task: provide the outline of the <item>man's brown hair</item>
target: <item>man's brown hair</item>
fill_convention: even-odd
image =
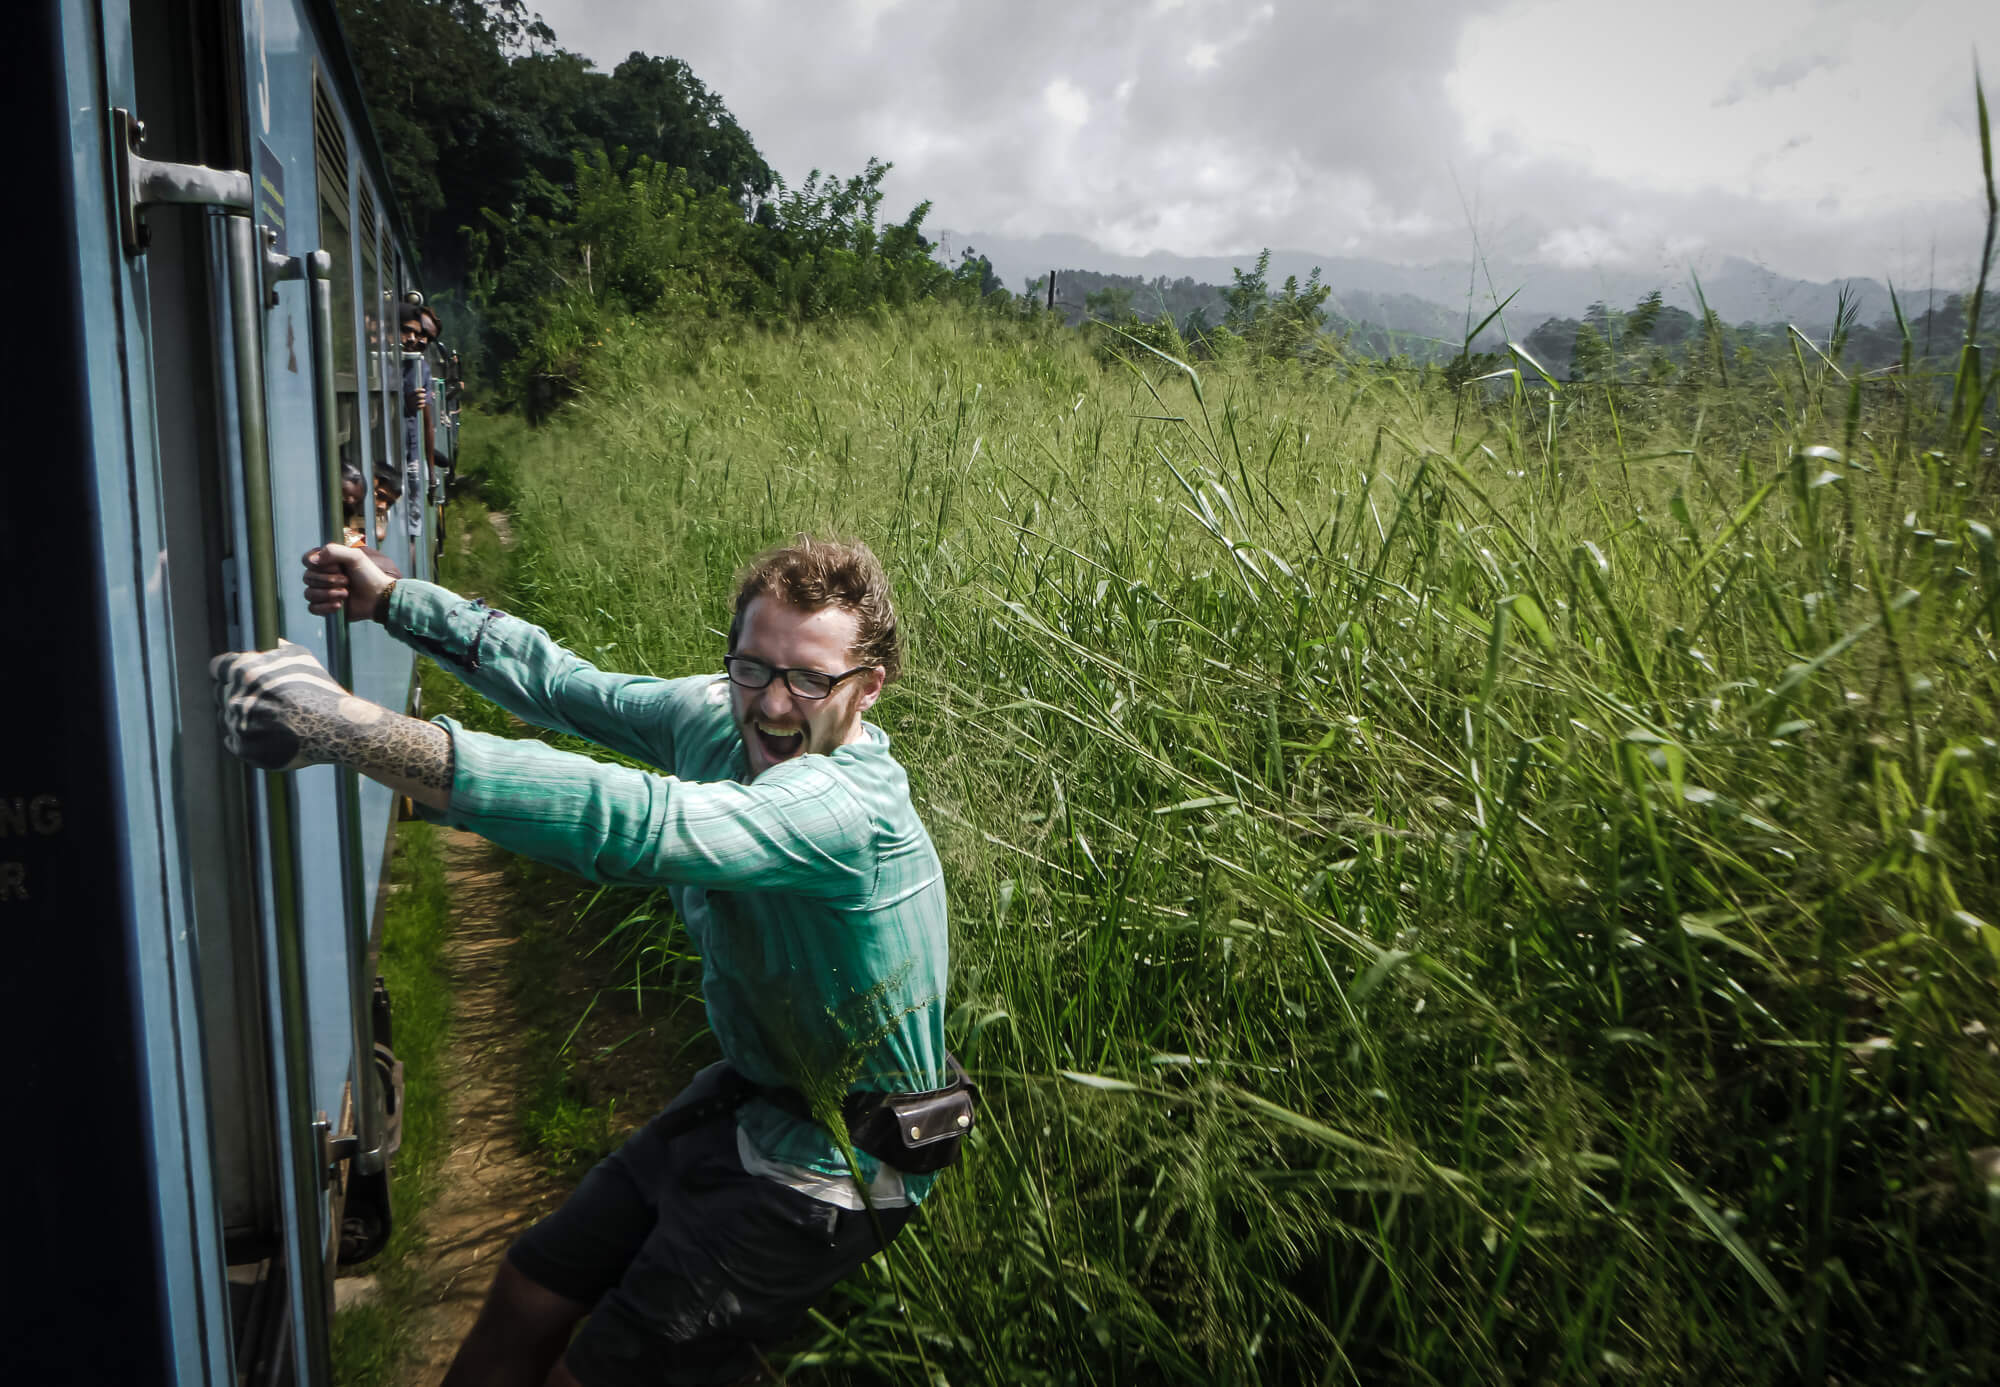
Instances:
[[[817,539],[801,533],[792,544],[768,550],[753,560],[739,578],[729,636],[729,650],[735,651],[748,605],[758,597],[769,596],[808,614],[830,606],[854,614],[858,626],[852,651],[859,664],[880,667],[889,682],[899,677],[901,659],[899,629],[887,573],[865,543]]]

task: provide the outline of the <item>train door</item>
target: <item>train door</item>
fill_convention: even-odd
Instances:
[[[181,1017],[195,1007],[171,920],[142,908],[174,866],[147,811],[161,788],[149,772],[127,773],[128,752],[149,768],[154,739],[144,647],[146,616],[159,610],[142,557],[157,540],[157,517],[133,504],[128,479],[137,445],[122,385],[117,325],[144,315],[144,280],[125,265],[109,197],[110,104],[135,100],[127,30],[80,6],[33,5],[10,17],[8,41],[24,59],[11,66],[3,98],[19,175],[36,196],[12,229],[19,274],[12,294],[24,329],[0,336],[0,359],[32,432],[0,473],[0,715],[12,733],[0,761],[0,922],[10,955],[0,978],[0,1009],[15,1061],[10,1094],[21,1112],[43,1118],[37,1140],[17,1150],[14,1243],[36,1253],[9,1285],[5,1339],[9,1375],[23,1381],[155,1382],[203,1373],[227,1353],[226,1335],[203,1333],[223,1284],[219,1246],[177,1295],[160,1295],[156,1272],[203,1221],[196,1190],[169,1182],[206,1164],[199,1132],[159,1143],[157,1116],[184,1113]]]
[[[214,368],[215,325],[257,304],[248,178],[239,172],[166,171],[147,161],[227,143],[228,107],[188,49],[220,42],[226,27],[212,6],[190,3],[127,11],[76,4],[28,7],[10,37],[29,43],[31,107],[9,126],[30,150],[58,152],[46,199],[20,229],[39,239],[21,283],[36,304],[37,356],[10,364],[9,375],[46,425],[38,491],[9,506],[1,585],[9,644],[47,629],[48,649],[28,652],[27,669],[66,672],[28,704],[9,686],[10,772],[51,788],[25,796],[24,829],[52,840],[10,876],[8,939],[19,950],[8,971],[29,981],[5,1008],[62,1062],[34,1066],[22,1099],[66,1114],[62,1144],[38,1164],[30,1215],[50,1223],[28,1285],[29,1302],[50,1286],[32,1337],[9,1335],[10,1366],[29,1380],[225,1381],[241,1348],[228,1283],[230,1219],[269,1204],[271,1165],[223,1151],[210,1117],[218,1090],[242,1089],[253,1120],[263,1085],[258,1017],[230,1030],[242,1063],[211,1075],[204,1021],[227,985],[201,967],[209,949],[231,955],[242,896],[199,880],[194,855],[216,850],[243,827],[241,787],[183,774],[202,744],[183,735],[189,714],[188,655],[225,611],[230,578],[213,566],[218,547],[182,543],[228,508],[216,476],[183,465],[222,444],[217,418],[200,407],[230,388]],[[219,1191],[215,1171],[240,1164],[243,1190]],[[159,107],[149,146],[131,110]],[[194,826],[186,809],[205,793],[211,818]],[[140,221],[146,199],[180,205]],[[161,262],[142,258],[157,235]]]
[[[259,6],[250,44],[230,0],[178,0],[135,8],[133,52],[139,114],[166,115],[171,135],[185,108],[201,126],[201,139],[175,139],[151,157],[243,171],[250,203],[146,210],[146,246],[131,255],[147,278],[151,318],[142,337],[149,359],[126,362],[129,389],[148,398],[154,415],[155,484],[162,498],[175,716],[158,764],[165,769],[199,996],[202,1109],[212,1142],[209,1179],[223,1234],[231,1357],[240,1380],[318,1382],[326,1371],[326,1325],[337,1186],[330,1156],[349,1010],[315,983],[313,949],[346,915],[337,860],[311,848],[337,775],[327,766],[283,778],[249,773],[216,745],[206,661],[217,650],[293,641],[328,659],[327,625],[285,599],[302,529],[282,522],[302,506],[322,511],[311,468],[296,464],[316,451],[312,308],[303,255],[311,249],[311,190],[298,175],[306,120],[297,103],[310,39],[287,9]]]
[[[271,1040],[287,999],[273,995],[274,965],[254,862],[267,857],[268,812],[241,767],[223,752],[209,705],[207,663],[215,652],[251,643],[251,530],[243,489],[257,443],[244,428],[284,418],[258,370],[240,371],[236,340],[264,334],[255,303],[237,304],[232,295],[266,294],[254,278],[231,283],[231,260],[258,248],[250,233],[251,208],[161,207],[145,213],[146,361],[127,361],[136,389],[150,396],[167,630],[161,645],[173,692],[168,783],[175,855],[182,869],[199,1032],[199,1114],[209,1137],[211,1189],[222,1232],[231,1356],[249,1380],[264,1380],[290,1369],[291,1278],[286,1207],[299,1193],[286,1190],[278,1099],[287,1085]],[[165,161],[247,170],[241,86],[230,79],[237,32],[219,5],[182,3],[139,7],[133,12],[135,107],[147,122],[146,152]],[[266,166],[251,190],[265,225],[283,224],[283,173]],[[294,332],[270,345],[294,368],[303,345]]]
[[[38,1261],[25,1307],[35,1336],[9,1336],[8,1365],[21,1380],[323,1382],[330,1265],[340,1213],[335,1150],[359,1165],[368,1062],[365,922],[336,773],[326,766],[283,777],[251,774],[217,747],[206,661],[216,651],[290,639],[333,661],[328,625],[284,599],[280,578],[339,515],[320,481],[324,332],[315,241],[310,38],[290,6],[256,4],[248,41],[234,0],[168,0],[140,7],[71,1],[31,8],[19,31],[49,70],[15,89],[25,117],[11,125],[51,167],[36,186],[61,193],[33,220],[37,353],[10,363],[10,376],[41,404],[56,449],[0,511],[0,628],[49,679],[0,681],[15,738],[0,785],[0,903],[16,953],[6,1014],[31,1037],[24,1095],[32,1111],[65,1112],[64,1132],[29,1201]],[[13,837],[45,839],[17,857]]]

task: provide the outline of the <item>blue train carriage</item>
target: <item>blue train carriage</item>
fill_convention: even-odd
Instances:
[[[25,176],[14,216],[19,317],[4,349],[23,424],[0,476],[0,626],[7,749],[0,761],[0,920],[12,952],[4,975],[17,1085],[11,1183],[28,1222],[8,1297],[0,1376],[19,1383],[324,1383],[335,1264],[371,1255],[387,1236],[400,1084],[375,963],[394,806],[388,791],[325,766],[286,777],[251,772],[220,749],[207,663],[216,652],[290,640],[308,648],[366,698],[414,709],[414,661],[376,628],[310,616],[299,593],[299,556],[343,527],[342,467],[401,469],[404,421],[398,303],[416,290],[408,248],[329,0],[31,0],[10,12],[12,129]],[[396,501],[381,546],[409,575],[432,573],[435,511],[412,543],[407,509],[431,504],[421,486]],[[438,451],[455,453],[454,392],[440,391]]]

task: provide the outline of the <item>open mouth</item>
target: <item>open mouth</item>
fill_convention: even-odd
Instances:
[[[759,722],[752,727],[757,740],[766,757],[773,762],[781,762],[803,753],[806,739],[802,728],[787,729],[777,728],[770,724]]]

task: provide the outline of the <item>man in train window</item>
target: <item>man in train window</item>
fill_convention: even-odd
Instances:
[[[424,514],[424,499],[431,491],[431,375],[426,355],[425,309],[421,305],[405,303],[400,310],[401,379],[404,410],[405,494],[412,498],[407,511],[407,527],[414,553],[420,543]]]
[[[425,354],[426,397],[424,450],[432,467],[433,499],[442,505],[450,496],[455,476],[455,459],[437,454],[435,439],[439,421],[450,411],[449,389],[450,356],[441,341],[441,321],[434,309],[426,304],[421,307],[422,350]],[[440,388],[438,371],[430,365],[434,361],[447,372],[444,388]]]
[[[348,695],[298,646],[218,657],[226,746],[267,770],[338,761],[412,796],[429,815],[595,881],[666,886],[703,958],[703,998],[725,1061],[704,1071],[664,1112],[588,1175],[566,1204],[513,1245],[446,1384],[729,1382],[755,1370],[762,1346],[794,1329],[812,1301],[895,1237],[971,1124],[970,1092],[943,1047],[948,922],[939,862],[884,733],[862,719],[900,669],[900,639],[887,578],[866,546],[801,539],[756,558],[737,585],[723,674],[664,679],[601,672],[529,624],[433,585],[388,576],[358,552],[328,545],[306,556],[310,610],[373,620],[527,722],[575,734],[664,772],[658,775],[464,728],[448,717],[418,722]]]
[[[391,461],[385,458],[378,458],[374,467],[372,487],[375,516],[373,542],[377,545],[386,544],[390,511],[403,494],[403,478]]]

